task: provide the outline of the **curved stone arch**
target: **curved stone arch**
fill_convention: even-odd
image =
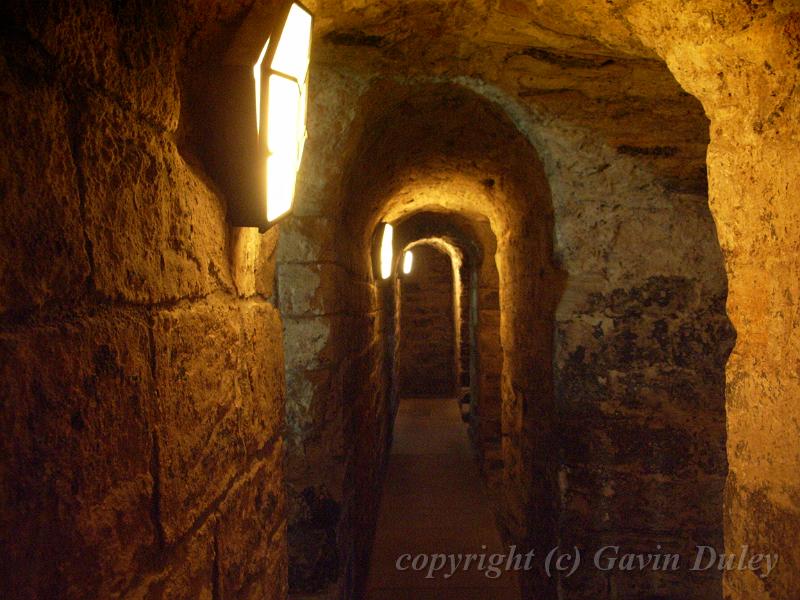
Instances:
[[[366,358],[394,328],[381,306],[389,306],[385,290],[371,275],[370,237],[381,221],[398,221],[418,211],[454,211],[490,223],[497,237],[500,274],[528,272],[532,276],[508,277],[512,285],[500,286],[504,317],[499,318],[505,356],[502,376],[504,484],[500,500],[503,524],[510,539],[543,549],[559,530],[562,535],[588,535],[586,543],[596,544],[606,534],[592,525],[580,511],[583,488],[599,491],[605,480],[625,487],[632,483],[604,464],[598,467],[581,451],[602,438],[587,419],[605,400],[609,388],[591,383],[603,376],[585,365],[590,356],[622,356],[626,339],[637,329],[633,320],[593,341],[587,324],[600,321],[620,291],[636,304],[660,294],[709,297],[720,292],[717,245],[705,204],[667,204],[674,197],[636,159],[614,153],[576,129],[546,172],[518,118],[509,118],[505,108],[455,83],[413,83],[379,79],[359,89],[346,106],[350,118],[338,142],[341,151],[330,157],[338,171],[313,210],[331,220],[336,259],[346,273],[339,300],[348,304],[348,315],[372,312],[360,350],[339,348],[344,372],[340,389],[368,399],[366,406],[392,406],[389,400],[375,397],[391,376],[391,360],[383,360],[381,369],[365,367]],[[701,244],[665,244],[662,253],[627,252],[617,255],[602,247],[615,243],[588,230],[588,223],[611,218],[626,237],[633,223],[653,236],[691,224],[691,235]],[[379,448],[389,442],[391,410],[368,408],[368,423],[352,411],[346,419],[367,449]],[[650,504],[657,505],[659,494],[673,494],[675,509],[690,501],[691,492],[650,482]],[[372,526],[366,516],[358,527],[360,538],[344,556],[356,556],[365,545]],[[370,496],[353,490],[348,501],[359,515],[367,515]],[[554,239],[559,244],[559,256],[570,276],[563,302],[558,302],[565,278],[552,259]],[[629,204],[622,212],[605,200],[622,189]],[[716,478],[695,488],[697,494],[720,495]],[[691,280],[699,270],[696,255],[710,265],[711,279]],[[602,208],[585,216],[577,189]],[[560,224],[554,217],[549,188],[559,186]],[[675,326],[692,320],[691,312],[704,307],[679,308]],[[663,371],[647,383],[661,390],[672,372]],[[536,217],[525,199],[533,195],[546,203]],[[576,144],[578,166],[560,164],[571,155],[569,144]],[[721,387],[709,390],[711,412],[716,411]],[[726,327],[711,308],[708,312],[709,327]],[[587,442],[562,433],[588,430]],[[429,138],[441,123],[450,137]],[[589,393],[576,398],[574,381],[580,381]],[[354,489],[372,490],[374,479],[367,478]],[[531,269],[537,256],[549,256],[549,263]],[[588,156],[600,163],[600,169],[579,163]],[[720,464],[717,447],[710,450],[710,464]],[[512,146],[518,150],[507,160],[496,160]],[[557,397],[553,390],[551,366],[556,369]],[[552,142],[559,132],[542,126]],[[611,160],[610,172],[603,175],[602,162]],[[558,306],[558,321],[545,317]],[[532,586],[549,580],[533,575]],[[366,456],[352,460],[369,468]],[[518,248],[518,239],[537,243]],[[586,173],[593,186],[580,186]],[[715,433],[721,420],[710,416]],[[538,184],[524,179],[534,171]],[[635,420],[626,427],[649,427]],[[554,328],[559,342],[550,347]],[[600,369],[620,368],[602,362]],[[719,527],[709,521],[709,531]]]
[[[345,162],[338,223],[339,261],[347,266],[356,285],[347,292],[354,306],[371,306],[378,316],[368,340],[380,331],[388,338],[390,317],[381,310],[381,289],[389,289],[371,277],[373,233],[380,222],[397,220],[416,211],[449,210],[489,222],[497,240],[501,295],[497,326],[505,338],[502,382],[504,403],[501,420],[505,423],[503,448],[509,467],[504,476],[510,500],[501,512],[513,535],[535,541],[543,547],[554,540],[555,508],[557,504],[555,454],[531,452],[530,447],[550,447],[554,419],[551,366],[553,319],[560,284],[558,272],[552,261],[552,211],[543,170],[533,148],[498,107],[460,86],[440,84],[403,88],[392,82],[380,81],[362,98],[360,123],[353,127],[355,141],[344,142],[350,151]],[[357,486],[353,502],[358,514],[367,514],[373,486]],[[361,440],[380,438],[386,416],[359,428]],[[372,381],[369,390],[385,390],[389,361],[383,360],[383,381]],[[368,540],[370,527],[366,524],[357,534]],[[372,341],[350,355],[362,356]],[[536,521],[536,534],[528,533],[529,523]],[[546,483],[533,489],[531,479]],[[537,428],[531,428],[534,413],[537,418]],[[377,442],[364,443],[365,452]],[[540,356],[532,365],[527,357]],[[374,398],[375,391],[366,391],[366,396]],[[370,402],[386,404],[386,399]]]
[[[501,393],[502,359],[499,320],[499,277],[495,258],[497,241],[487,220],[476,220],[456,212],[440,212],[420,211],[404,217],[396,225],[395,238],[400,249],[404,250],[431,238],[443,240],[459,250],[464,258],[460,276],[462,284],[460,334],[462,342],[461,364],[462,374],[461,386],[468,388],[470,436],[476,449],[483,475],[491,487],[498,488],[502,486],[501,413]],[[398,266],[402,258],[402,251],[398,257]]]
[[[405,216],[395,221],[395,235],[396,245],[402,250],[419,241],[428,238],[435,238],[444,240],[456,248],[464,255],[465,259],[475,266],[480,267],[487,256],[493,256],[496,240],[491,246],[487,247],[487,237],[486,232],[482,230],[483,236],[479,236],[478,230],[487,222],[475,221],[456,212],[434,212],[422,210]]]
[[[27,456],[13,457],[8,472],[19,496],[50,500],[10,506],[7,522],[23,526],[12,537],[24,550],[11,556],[9,589],[69,590],[83,596],[160,588],[233,593],[238,582],[283,594],[280,423],[283,393],[273,376],[280,371],[279,317],[272,309],[275,230],[267,237],[227,229],[224,203],[194,161],[187,165],[174,142],[187,134],[185,117],[192,102],[184,83],[242,22],[251,2],[136,4],[78,3],[54,12],[49,4],[19,3],[7,7],[10,111],[12,183],[9,189],[11,270],[20,283],[3,288],[6,321],[17,399],[11,408],[34,413],[43,431],[61,431],[70,415],[43,405],[39,386],[76,391],[99,341],[118,351],[119,369],[98,368],[99,384],[72,399],[98,412],[73,413],[73,427],[83,434],[33,436],[43,468],[32,474]],[[795,2],[662,0],[515,3],[427,2],[312,2],[323,25],[349,47],[352,64],[371,51],[381,72],[432,72],[490,80],[510,98],[522,97],[493,74],[506,71],[504,44],[521,56],[564,69],[567,87],[586,64],[603,70],[620,58],[664,61],[710,116],[712,140],[707,152],[711,200],[731,280],[730,313],[741,334],[727,370],[730,474],[724,511],[727,547],[781,551],[781,568],[766,579],[744,571],[727,572],[725,594],[732,598],[791,597],[799,587],[800,557],[793,544],[800,529],[797,468],[798,413],[797,344],[798,250],[798,158],[800,20]],[[692,215],[692,199],[673,193],[675,222],[661,221],[674,235],[649,238],[644,259],[664,265],[665,247],[684,268],[677,273],[606,267],[620,260],[618,246],[659,232],[644,194],[658,192],[655,180],[643,195],[606,186],[609,197],[635,196],[637,212],[596,211],[597,235],[574,235],[586,197],[558,179],[542,156],[554,196],[558,253],[572,276],[575,248],[583,244],[601,250],[569,284],[559,312],[557,368],[582,383],[559,393],[566,414],[634,410],[643,399],[705,426],[705,409],[723,410],[719,362],[728,343],[720,277],[691,277],[719,264],[719,251],[695,235],[705,212]],[[192,332],[230,331],[241,323],[244,316],[255,353],[234,342],[254,395],[242,405],[277,433],[254,431],[246,439],[276,438],[276,451],[258,474],[239,459],[242,435],[229,436],[207,463],[225,467],[237,483],[207,473],[204,498],[183,503],[185,468],[171,474],[170,465],[183,463],[184,440],[195,419],[150,418],[135,449],[129,441],[117,451],[103,424],[116,415],[122,395],[170,406],[183,391],[193,391],[192,408],[223,397],[207,383],[223,371],[204,355],[210,337]],[[667,314],[659,342],[676,338],[674,360],[707,365],[709,385],[674,368],[672,380],[639,379],[607,362],[596,370],[597,339],[609,339],[610,326],[645,307],[666,313],[679,304],[706,313],[707,334]],[[574,464],[577,457],[608,457],[586,429],[568,442],[577,449],[559,481],[563,500],[613,533],[622,520],[629,530],[641,529],[641,507],[625,503],[625,486],[602,465],[590,475]],[[349,367],[320,342],[309,370],[335,400],[321,404],[292,389],[292,428],[306,418],[348,424],[344,373]],[[315,260],[280,265],[301,281],[342,288],[354,268],[327,269],[334,253],[327,238],[307,235],[297,255]],[[332,295],[302,297],[310,287],[281,290],[284,318],[296,332],[314,321],[355,314]],[[635,584],[574,578],[562,588],[564,598],[613,594],[710,597],[651,580]],[[115,467],[93,474],[80,498],[68,483],[87,470],[58,444],[62,439],[81,444],[75,451]],[[643,429],[608,428],[632,455],[648,458],[636,468],[677,467],[634,442]],[[316,524],[335,521],[347,498],[318,495],[311,489],[306,503]],[[651,523],[685,527],[679,493],[649,507]],[[307,464],[316,464],[320,448],[339,459],[346,453],[338,442],[361,431],[344,430],[305,447]],[[337,214],[297,225],[309,207],[298,203],[298,220],[284,224],[280,232],[329,233]],[[36,523],[60,523],[58,553],[32,570],[25,559],[53,546]],[[173,354],[197,379],[177,386],[160,375]],[[664,436],[639,435],[663,450],[694,440],[666,427]],[[345,555],[325,566],[345,579],[340,597],[351,595],[352,563]],[[327,195],[326,174],[307,167],[307,192]],[[124,513],[148,527],[95,529]],[[125,395],[118,380],[121,367],[143,387]],[[608,355],[660,350],[602,343]],[[42,473],[60,473],[64,482],[42,495]],[[334,337],[359,336],[367,325],[330,327]],[[174,518],[202,517],[174,539]],[[642,160],[612,161],[618,180]],[[672,151],[667,148],[619,145],[625,152]],[[200,444],[208,431],[243,431],[206,421]],[[67,252],[35,252],[14,233],[44,249],[69,247]],[[276,509],[259,510],[267,483]],[[4,436],[28,448],[32,432]],[[248,505],[270,522],[253,528]],[[67,357],[63,369],[49,370],[54,355]],[[579,201],[561,204],[555,185]],[[116,460],[129,452],[151,465]],[[695,485],[681,491],[694,499],[703,491]],[[686,252],[687,240],[700,242],[698,253]],[[286,343],[317,343],[313,334]],[[334,545],[326,529],[318,547]],[[149,162],[159,175],[155,181],[143,166]],[[615,153],[604,150],[596,169]],[[112,401],[94,403],[95,390]],[[131,432],[130,418],[115,429]],[[83,512],[61,510],[78,502]],[[348,129],[334,119],[333,133]],[[342,519],[358,519],[348,507]],[[613,283],[597,292],[601,278]],[[270,12],[275,3],[255,3]]]
[[[358,233],[360,244],[380,220],[395,220],[414,210],[453,210],[490,221],[495,229],[503,228],[510,219],[521,219],[525,210],[535,205],[544,219],[552,219],[547,182],[537,154],[525,138],[497,105],[457,84],[445,83],[402,85],[382,79],[360,98],[358,124],[352,128],[355,140],[344,144],[350,151],[346,159],[341,196],[342,218],[346,228]],[[373,200],[371,207],[355,198],[383,198],[387,200]],[[516,197],[516,201],[505,201],[509,197]]]
[[[433,397],[450,398],[456,396],[461,368],[460,361],[460,349],[462,332],[461,309],[463,283],[461,277],[464,256],[461,250],[449,240],[437,237],[427,237],[410,242],[398,253],[397,276],[394,298],[395,348],[392,388],[398,399],[405,397]],[[414,265],[410,273],[403,273],[400,262],[408,251],[414,252]]]

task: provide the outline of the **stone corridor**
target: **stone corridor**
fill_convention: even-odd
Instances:
[[[435,551],[432,521],[450,548],[481,542],[545,556],[552,548],[576,548],[587,556],[608,545],[634,556],[660,551],[686,557],[677,570],[601,569],[588,560],[572,575],[535,566],[513,581],[463,578],[458,594],[511,594],[524,600],[798,600],[800,589],[800,6],[799,0],[261,0],[6,0],[0,4],[0,598],[18,600],[345,600],[439,596],[432,583],[392,569],[387,559],[417,531],[421,545]],[[683,568],[699,546],[738,559],[705,569]],[[770,571],[744,552],[780,557]],[[416,256],[411,273],[402,270],[406,251]]]

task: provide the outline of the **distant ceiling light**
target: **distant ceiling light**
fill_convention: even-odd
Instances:
[[[393,251],[393,228],[391,224],[386,223],[384,226],[381,243],[380,256],[380,266],[382,279],[388,279],[392,273]]]
[[[413,252],[409,250],[405,252],[404,256],[403,265],[403,273],[407,275],[411,273],[413,262]]]
[[[213,126],[219,130],[211,134],[215,141],[212,174],[224,189],[229,205],[229,216],[232,224],[239,226],[255,226],[264,230],[289,213],[294,201],[296,180],[307,135],[306,128],[310,50],[313,16],[299,2],[284,2],[272,21],[266,42],[253,47],[256,35],[263,35],[263,24],[248,40],[230,49],[233,65],[226,64],[220,77],[215,78],[209,91],[208,102],[212,113],[221,113]],[[251,59],[245,70],[240,63],[248,60],[248,55]]]

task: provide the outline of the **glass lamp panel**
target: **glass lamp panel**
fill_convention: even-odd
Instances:
[[[290,9],[271,64],[272,69],[291,76],[300,82],[304,81],[308,70],[312,20],[312,16],[298,5],[294,3]]]
[[[307,117],[308,95],[308,80],[306,79],[300,89],[301,91],[300,104],[298,112],[297,135],[297,155],[298,169],[302,157],[304,146],[307,136],[306,121]]]
[[[255,96],[257,133],[260,133],[261,108],[262,100],[262,64],[266,54],[270,40],[268,37],[253,68],[253,73],[255,81]]]
[[[294,195],[296,176],[296,164],[293,156],[273,155],[267,158],[266,176],[267,180],[267,219],[271,222],[282,216],[291,209]]]
[[[380,262],[381,268],[381,275],[382,279],[388,279],[390,276],[392,271],[393,251],[393,228],[391,224],[385,224],[382,237],[381,246]]]
[[[300,104],[301,100],[300,89],[294,81],[278,75],[272,74],[269,79],[268,104],[268,121],[267,140],[268,152],[272,154],[289,155],[295,160],[297,155],[297,124],[300,117]]]

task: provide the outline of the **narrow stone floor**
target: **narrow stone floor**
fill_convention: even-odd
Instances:
[[[403,554],[478,554],[505,553],[470,448],[465,424],[461,420],[457,400],[440,399],[404,399],[401,403],[395,425],[395,436],[381,501],[378,526],[371,560],[367,600],[513,600],[520,598],[516,576],[512,571],[492,580],[477,568],[459,569],[450,577],[444,576],[452,571],[449,566],[427,578],[428,570],[398,570],[397,561]]]

